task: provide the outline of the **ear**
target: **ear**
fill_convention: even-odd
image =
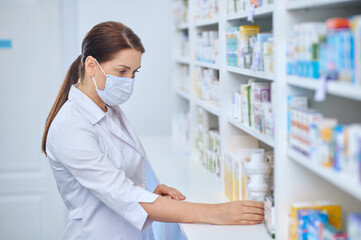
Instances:
[[[90,77],[95,75],[96,67],[96,62],[94,61],[96,61],[94,57],[90,56],[88,56],[85,61],[85,74],[86,74]]]

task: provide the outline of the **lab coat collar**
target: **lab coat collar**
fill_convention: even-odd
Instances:
[[[69,94],[69,100],[77,105],[82,115],[86,117],[90,122],[93,125],[100,121],[100,120],[107,114],[98,107],[91,99],[77,88],[76,85],[72,85]],[[119,127],[115,125],[113,121],[108,118],[107,122],[108,126],[112,132],[114,134],[138,152],[141,156],[145,158],[145,153],[144,149],[136,135],[135,131],[134,131],[125,115],[118,105],[111,108],[117,112],[117,116],[121,117],[126,128],[129,133],[134,141],[131,140]]]
[[[132,147],[141,155],[145,158],[145,152],[143,147],[134,130],[130,124],[130,123],[124,113],[119,106],[113,106],[115,107],[111,107],[117,114],[117,116],[121,118],[124,124],[126,129],[130,135],[131,139],[116,125],[112,124],[113,123],[112,121],[108,122],[108,125],[112,131],[116,136],[120,138],[127,143]]]
[[[68,99],[72,102],[76,104],[83,115],[89,120],[92,125],[96,124],[99,121],[105,116],[105,112],[101,110],[101,108],[92,101],[87,95],[82,92],[74,85],[72,85],[70,90]]]

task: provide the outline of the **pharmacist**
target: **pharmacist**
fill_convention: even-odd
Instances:
[[[145,190],[145,165],[146,157],[143,147],[119,105],[127,101],[132,94],[135,75],[141,64],[141,59],[144,49],[138,36],[129,28],[118,22],[104,22],[95,26],[88,32],[83,41],[81,54],[71,65],[47,119],[43,137],[42,149],[47,156],[61,196],[69,212],[69,222],[62,236],[64,240],[75,239],[124,239],[128,240],[152,238],[150,225],[152,221],[222,224],[259,224],[263,219],[263,203],[248,201],[239,201],[216,204],[201,204],[182,201],[186,198],[177,190],[162,184],[157,186],[153,193]]]

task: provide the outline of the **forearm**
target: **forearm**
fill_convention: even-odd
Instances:
[[[168,222],[193,223],[212,223],[213,215],[216,207],[217,209],[217,204],[207,204],[193,203],[184,201],[180,201],[167,198],[163,197],[159,197],[152,203],[140,203],[145,210],[148,214],[150,219],[157,221]]]

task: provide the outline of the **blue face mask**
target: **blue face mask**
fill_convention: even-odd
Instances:
[[[122,104],[127,101],[130,97],[133,91],[134,79],[130,78],[114,76],[115,75],[107,75],[103,70],[99,64],[96,59],[95,60],[99,67],[106,77],[106,81],[104,90],[100,90],[97,86],[94,78],[92,75],[92,78],[96,88],[96,90],[100,98],[109,106],[114,106]]]

